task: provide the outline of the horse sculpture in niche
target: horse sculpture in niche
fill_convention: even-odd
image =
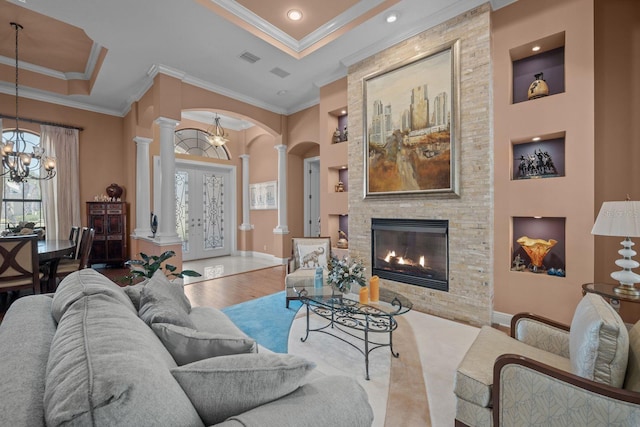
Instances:
[[[318,247],[318,249],[308,253],[302,257],[301,262],[301,266],[307,267],[311,267],[320,266],[319,259],[320,256],[324,255],[325,251],[324,247]]]

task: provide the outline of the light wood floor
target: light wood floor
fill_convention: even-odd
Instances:
[[[205,281],[184,286],[185,292],[193,306],[209,306],[217,308],[221,308],[275,293],[284,290],[284,283],[286,271],[284,266],[277,266]]]

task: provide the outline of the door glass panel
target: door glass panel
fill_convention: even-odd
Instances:
[[[204,239],[204,250],[223,248],[223,233],[224,229],[223,218],[224,209],[223,202],[224,189],[223,182],[223,177],[210,174],[203,174],[203,187],[204,195],[203,193]]]
[[[189,229],[188,218],[189,196],[188,186],[189,184],[189,175],[187,171],[176,171],[176,224],[177,232],[182,241],[182,248],[183,252],[189,252]]]

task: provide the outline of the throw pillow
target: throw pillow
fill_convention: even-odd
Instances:
[[[171,369],[171,372],[188,396],[205,425],[213,425],[221,422],[231,416],[239,414],[289,394],[298,388],[309,371],[315,367],[313,363],[297,356],[285,354],[257,353],[217,357],[203,360],[180,367]]]
[[[196,329],[188,315],[191,309],[190,303],[181,285],[173,284],[169,281],[163,273],[159,269],[147,283],[141,291],[139,317],[143,320],[150,326],[154,323],[169,323],[180,326]]]
[[[614,309],[599,295],[588,293],[582,299],[577,307],[571,324],[569,336],[570,358],[573,373],[586,378],[615,387],[622,387],[627,367],[629,348],[629,338],[626,326]]]
[[[327,268],[327,258],[329,254],[325,244],[317,244],[313,245],[298,245],[298,257],[301,269],[312,269],[319,267]]]
[[[134,285],[129,285],[122,288],[127,295],[130,299],[136,309],[139,310],[140,306],[140,302],[141,294],[142,290],[148,281],[150,279],[146,279],[141,282]]]
[[[257,346],[255,341],[245,335],[229,335],[198,331],[188,328],[165,323],[153,323],[152,328],[179,366],[188,364],[193,362],[212,357],[237,354],[242,353],[251,353],[257,351]]]

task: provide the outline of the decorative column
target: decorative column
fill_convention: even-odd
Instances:
[[[239,229],[245,231],[253,229],[253,227],[250,223],[249,189],[249,160],[250,156],[247,154],[243,154],[239,156],[242,160],[242,216],[243,220],[241,225],[240,225]]]
[[[176,204],[175,181],[175,154],[174,149],[175,127],[179,123],[172,119],[161,117],[155,120],[160,129],[160,166],[161,172],[160,195],[160,212],[158,216],[159,227],[156,236],[156,240],[160,243],[176,243],[181,242],[176,231]]]
[[[151,191],[150,183],[149,148],[152,139],[143,137],[132,138],[136,144],[136,226],[134,233],[134,237],[146,237],[151,234],[150,223],[150,207],[151,199],[150,195]]]
[[[288,234],[287,217],[287,201],[286,192],[287,186],[286,163],[286,152],[287,146],[282,144],[274,147],[278,152],[278,226],[273,230],[274,234]]]

